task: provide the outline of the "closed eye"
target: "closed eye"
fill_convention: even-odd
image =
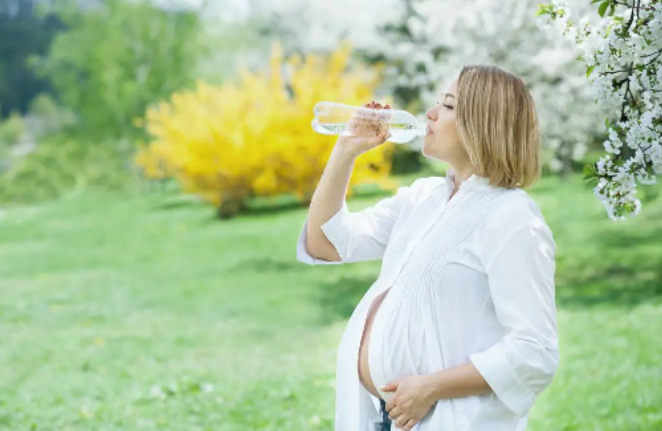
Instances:
[[[444,104],[443,105],[443,106],[449,109],[453,109],[453,106],[448,105]]]

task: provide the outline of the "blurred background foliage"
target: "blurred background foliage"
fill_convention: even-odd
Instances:
[[[48,80],[63,106],[79,114],[79,130],[91,136],[135,137],[132,119],[142,114],[148,105],[192,84],[197,61],[205,54],[200,41],[200,27],[198,15],[192,11],[166,11],[146,2],[129,2],[121,0],[109,0],[86,10],[69,3],[54,10],[68,30],[56,34],[46,55],[33,57],[30,64],[40,77]]]
[[[605,131],[603,115],[592,100],[578,52],[535,27],[536,0],[383,0],[372,2],[340,0],[0,0],[0,254],[0,430],[332,430],[333,376],[337,342],[356,302],[378,275],[379,261],[314,269],[295,262],[294,248],[309,202],[336,139],[312,131],[313,105],[324,99],[357,105],[374,100],[413,112],[420,119],[464,63],[491,63],[521,75],[532,90],[543,129],[544,179],[530,192],[541,207],[557,241],[557,297],[562,360],[558,375],[533,409],[529,425],[532,430],[662,430],[661,354],[659,331],[662,326],[662,223],[658,186],[638,187],[649,211],[628,223],[613,224],[581,177],[583,166],[600,158]],[[421,156],[419,139],[408,146],[389,143],[358,158],[351,180],[349,209],[361,210],[421,176],[445,174],[445,165]],[[596,12],[588,0],[570,5],[576,17]]]
[[[0,5],[0,202],[11,205],[82,192],[88,188],[158,190],[171,181],[213,205],[219,215],[230,216],[245,208],[248,198],[292,193],[307,203],[334,139],[315,134],[309,125],[314,103],[325,98],[356,105],[369,100],[389,101],[423,119],[425,110],[436,102],[437,95],[465,62],[496,64],[523,76],[537,99],[544,134],[545,172],[564,176],[578,171],[599,152],[604,131],[595,126],[600,117],[587,92],[580,63],[569,47],[538,30],[530,17],[536,2],[507,2],[497,5],[485,0],[473,0],[456,7],[452,2],[389,0],[389,8],[367,3],[359,7],[347,0],[336,3],[317,2],[141,1],[111,0],[78,1],[9,0]],[[420,152],[421,139],[408,146],[391,144],[361,158],[351,184],[376,183],[389,190],[395,187],[388,175],[418,172],[431,164]],[[280,79],[280,84],[263,87],[260,103],[253,87],[241,82],[242,74],[252,73],[265,83]],[[186,162],[182,151],[195,151],[204,148],[220,160],[215,164],[197,151],[196,163]],[[307,83],[292,75],[295,60],[306,63]],[[204,118],[182,134],[186,116],[205,112]],[[189,100],[185,109],[173,108],[176,99]],[[353,10],[356,19],[346,21],[343,10]],[[345,62],[332,65],[342,49]],[[312,64],[331,60],[330,66]],[[170,133],[180,128],[178,140]],[[232,166],[234,175],[221,166]],[[99,160],[88,167],[85,160]],[[242,163],[234,162],[243,151]],[[70,159],[60,154],[79,154]],[[273,55],[282,57],[273,65]]]

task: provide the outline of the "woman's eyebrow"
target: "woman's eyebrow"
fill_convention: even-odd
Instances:
[[[442,97],[442,103],[446,101],[446,97],[447,98],[449,97],[453,99],[455,98],[453,94],[448,93],[444,93]]]

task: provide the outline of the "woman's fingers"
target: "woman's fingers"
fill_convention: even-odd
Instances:
[[[406,424],[401,428],[403,429],[409,431],[412,429],[417,422],[417,420],[413,419],[409,419]]]
[[[373,101],[369,102],[362,105],[364,107],[382,109],[391,109],[391,106],[388,104],[383,105],[380,103]]]
[[[357,135],[372,134],[375,139],[383,143],[388,137],[388,126],[385,121],[389,118],[389,113],[383,112],[374,112],[387,109],[391,109],[389,104],[383,105],[373,100],[368,103],[363,104],[362,107],[373,109],[375,111],[361,113],[357,114],[351,121],[350,130]]]
[[[393,421],[397,426],[404,430],[411,430],[412,426],[416,424],[417,420],[413,418],[409,417],[407,417],[404,415],[399,415],[401,416],[396,418]]]

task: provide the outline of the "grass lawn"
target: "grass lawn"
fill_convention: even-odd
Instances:
[[[331,430],[333,421],[335,353],[345,322],[360,297],[378,275],[379,261],[315,268],[295,261],[295,244],[307,210],[285,199],[271,207],[256,204],[249,213],[231,220],[217,221],[210,206],[168,191],[162,194],[120,197],[89,195],[42,205],[0,211],[0,430],[292,430]],[[598,201],[577,175],[566,181],[547,177],[529,191],[542,208],[557,242],[557,299],[562,363],[552,385],[541,395],[530,416],[529,430],[662,430],[662,199],[644,205],[642,215],[624,222],[611,222]],[[365,192],[348,202],[351,211],[376,203],[383,195]]]

